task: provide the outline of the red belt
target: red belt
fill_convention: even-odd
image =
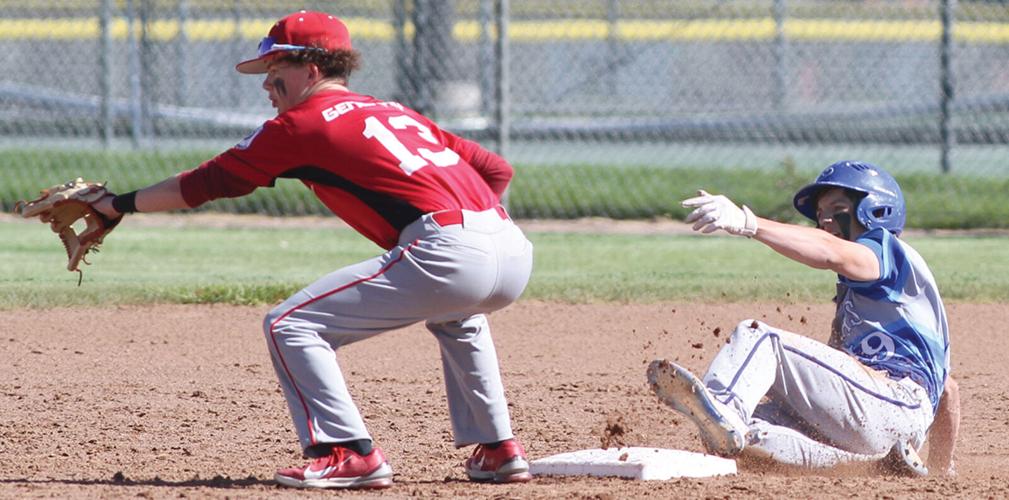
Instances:
[[[432,214],[432,219],[442,227],[459,224],[463,224],[463,210],[448,210],[444,211],[436,212]],[[508,214],[502,206],[499,205],[494,208],[502,220],[508,220],[509,218]]]

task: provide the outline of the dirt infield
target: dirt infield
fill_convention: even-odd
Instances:
[[[278,488],[272,482],[273,469],[303,462],[259,327],[266,307],[160,305],[79,310],[0,311],[3,409],[0,421],[0,497],[56,497],[253,498],[333,495]],[[393,489],[344,495],[378,497],[428,496],[518,498],[747,497],[941,497],[1004,498],[1009,496],[1009,371],[1009,337],[1002,332],[1009,321],[1009,306],[954,304],[948,307],[954,339],[954,370],[965,396],[957,478],[904,479],[881,476],[867,469],[798,474],[793,472],[744,470],[737,477],[649,482],[592,478],[539,478],[526,485],[478,485],[465,482],[461,464],[471,450],[452,448],[436,341],[419,325],[344,348],[339,357],[352,390],[374,436],[397,473]],[[629,445],[702,450],[691,425],[660,405],[645,386],[645,363],[657,357],[677,358],[688,367],[702,371],[737,322],[751,316],[794,331],[827,333],[832,312],[830,305],[774,304],[732,304],[570,305],[523,301],[491,317],[516,430],[532,458],[601,445],[609,419],[622,418],[627,431],[622,440]]]

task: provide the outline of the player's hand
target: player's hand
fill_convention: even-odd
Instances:
[[[693,230],[708,233],[721,229],[731,234],[752,237],[757,233],[757,219],[750,209],[744,205],[740,208],[724,195],[712,195],[703,190],[698,190],[698,196],[684,200],[681,205],[686,208],[695,208],[686,218],[686,223],[693,223]]]

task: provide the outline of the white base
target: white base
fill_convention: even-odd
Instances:
[[[530,463],[530,472],[534,475],[550,475],[565,476],[584,475],[604,477],[612,476],[644,480],[665,480],[678,477],[705,477],[736,474],[737,470],[735,460],[709,455],[681,450],[635,447],[625,448],[589,449],[555,455],[535,460]]]

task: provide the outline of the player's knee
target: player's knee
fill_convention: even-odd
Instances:
[[[764,335],[765,333],[765,325],[753,319],[746,319],[738,324],[732,335],[732,341],[743,340],[754,340]]]
[[[455,340],[469,341],[489,330],[487,319],[484,314],[478,314],[462,319],[445,321],[433,320],[429,320],[426,324],[427,329],[437,337],[444,337],[451,338]]]
[[[279,307],[273,309],[265,315],[263,322],[263,332],[268,339],[270,338],[278,321],[283,314]]]

